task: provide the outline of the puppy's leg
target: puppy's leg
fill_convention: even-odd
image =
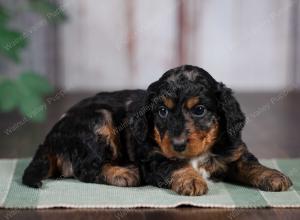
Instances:
[[[101,155],[97,155],[97,152],[90,151],[72,158],[72,173],[75,178],[83,182],[94,183],[106,184],[118,186],[137,186],[140,182],[140,178],[138,169],[134,165],[128,166],[119,166],[115,161],[107,162],[110,160],[105,159],[104,161]],[[85,154],[85,157],[81,156]]]
[[[81,152],[80,154],[76,154],[76,157],[72,157],[72,168],[74,177],[83,182],[96,183],[106,184],[118,186],[136,186],[140,183],[140,178],[138,168],[132,165],[124,166],[118,164],[117,160],[113,160],[110,158],[105,158],[105,155],[109,155],[109,153],[98,154],[96,151],[92,150],[92,146],[91,148],[85,148],[85,152]],[[102,148],[109,148],[109,146],[104,146],[103,144]]]
[[[127,161],[127,159],[123,158],[120,152],[121,148],[122,148],[119,135],[113,121],[112,113],[107,110],[103,109],[98,111],[103,116],[101,123],[98,124],[95,130],[98,137],[98,144],[101,145],[106,146],[106,149],[109,149],[110,153],[110,158],[104,161],[101,167],[100,179],[105,183],[110,185],[121,186],[138,186],[140,182],[140,178],[139,171],[137,167],[133,165],[123,166],[125,165],[120,165],[119,161]]]
[[[160,187],[167,188],[171,189],[179,194],[183,195],[194,196],[198,196],[206,193],[208,190],[207,184],[203,178],[190,165],[183,161],[179,160],[171,160],[166,158],[161,155],[157,155],[152,157],[151,157],[148,163],[142,164],[143,176],[146,183]]]
[[[256,158],[250,153],[246,152],[240,159],[233,163],[229,165],[228,178],[230,180],[239,182],[243,184],[255,187],[265,191],[284,191],[288,190],[292,183],[290,179],[285,175],[277,170],[266,167],[260,164]]]
[[[26,169],[23,175],[22,182],[26,185],[31,187],[38,188],[42,186],[42,182],[41,181],[46,178],[50,175],[51,167],[51,161],[47,152],[47,147],[43,145],[40,145],[33,159],[29,165]]]
[[[117,162],[112,162],[102,161],[100,157],[95,156],[90,152],[87,158],[78,158],[75,160],[73,159],[72,167],[74,175],[74,177],[83,182],[96,183],[106,184],[118,186],[138,186],[140,182],[140,177],[139,173],[138,168],[133,165],[125,166],[120,166],[115,163]]]

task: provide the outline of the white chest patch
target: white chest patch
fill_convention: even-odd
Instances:
[[[190,159],[190,164],[203,178],[208,179],[210,177],[210,173],[208,171],[201,167],[202,164],[206,163],[209,159],[211,155],[209,154],[211,153],[206,153],[198,157],[191,160]]]

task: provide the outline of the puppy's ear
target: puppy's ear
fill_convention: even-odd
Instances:
[[[148,119],[148,115],[150,110],[151,110],[149,106],[146,101],[146,97],[143,99],[138,101],[131,104],[132,108],[130,110],[129,108],[130,119],[129,123],[132,135],[136,140],[137,142],[141,143],[145,141],[148,135],[149,130]]]
[[[245,124],[245,117],[242,111],[238,102],[234,97],[232,93],[232,90],[228,88],[222,83],[218,83],[217,88],[218,106],[219,110],[220,110],[222,123],[225,125],[227,135],[232,142],[236,141],[236,140],[241,138],[241,132]]]
[[[133,108],[129,108],[130,120],[130,128],[133,135],[138,142],[141,143],[145,141],[149,135],[150,130],[153,128],[153,117],[152,113],[154,106],[160,99],[162,95],[158,96],[158,91],[165,85],[164,81],[160,79],[160,80],[156,81],[149,85],[147,89],[146,93],[143,98],[129,105]]]

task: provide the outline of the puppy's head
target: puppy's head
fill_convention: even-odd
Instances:
[[[151,139],[158,147],[162,154],[170,158],[191,158],[196,157],[210,150],[211,148],[221,136],[227,140],[229,145],[232,144],[240,138],[241,129],[244,125],[245,118],[240,109],[239,105],[231,93],[231,90],[227,88],[221,83],[216,82],[207,72],[200,68],[192,66],[186,65],[168,71],[157,81],[153,83],[148,87],[146,100],[143,101],[143,106],[147,110],[134,121],[133,132],[135,132],[141,142]]]

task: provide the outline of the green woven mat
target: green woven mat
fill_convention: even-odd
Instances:
[[[252,208],[267,207],[300,207],[300,159],[268,160],[262,160],[261,162],[266,165],[280,170],[286,174],[292,179],[294,185],[288,192],[265,192],[254,189],[221,182],[215,183],[209,181],[209,191],[207,195],[194,197],[184,196],[180,196],[170,190],[162,189],[150,186],[127,188],[96,184],[83,183],[73,179],[45,180],[42,189],[32,189],[21,184],[21,178],[23,171],[30,161],[27,159],[12,159],[8,160],[0,160],[0,207],[9,208],[42,208],[61,207],[84,208],[123,208],[146,207],[156,207],[160,208],[169,207],[175,207],[181,205],[190,205],[200,207]]]

